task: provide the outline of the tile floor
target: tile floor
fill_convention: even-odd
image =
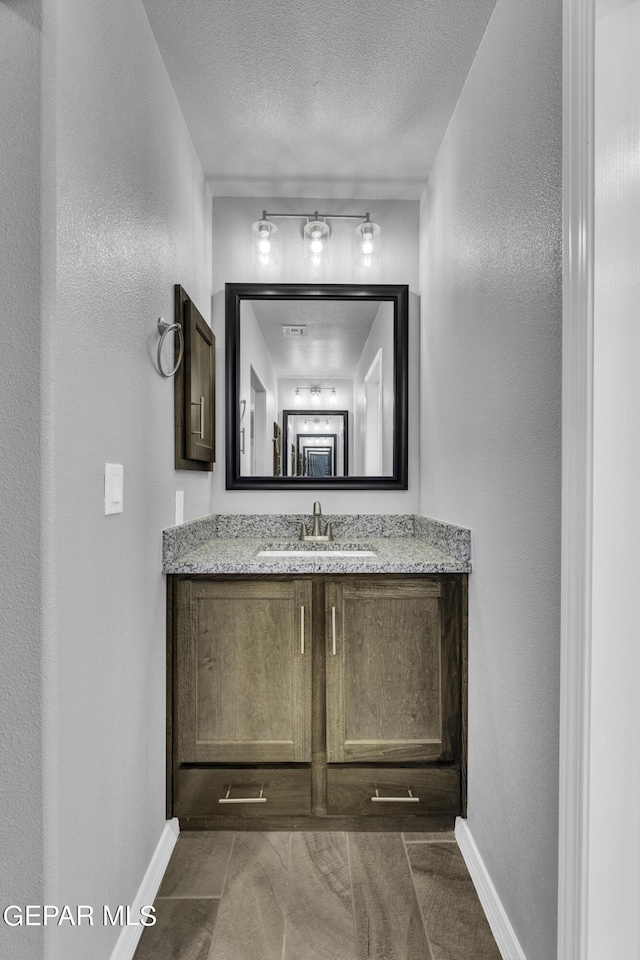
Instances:
[[[133,960],[500,960],[500,956],[453,834],[290,832],[183,832],[179,838],[156,900],[157,924],[145,929]]]

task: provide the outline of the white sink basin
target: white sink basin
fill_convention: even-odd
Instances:
[[[258,551],[257,556],[282,557],[311,557],[325,559],[344,557],[376,557],[376,552],[366,549],[333,549],[318,547],[311,549],[298,549],[293,547],[289,549],[267,549]]]

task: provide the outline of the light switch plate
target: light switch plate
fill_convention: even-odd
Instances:
[[[115,464],[105,463],[105,515],[119,513],[123,512],[123,464]]]
[[[184,491],[179,490],[175,491],[175,495],[174,524],[177,525],[184,523]]]

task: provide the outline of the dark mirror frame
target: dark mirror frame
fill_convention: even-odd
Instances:
[[[409,290],[407,285],[375,284],[294,284],[228,283],[225,288],[226,333],[225,337],[226,371],[226,488],[234,490],[274,489],[406,490],[408,486],[408,315]],[[239,399],[240,367],[240,317],[242,301],[258,299],[371,300],[390,300],[394,306],[394,383],[395,387],[394,422],[393,475],[383,477],[348,476],[344,477],[250,477],[240,475],[240,422]]]

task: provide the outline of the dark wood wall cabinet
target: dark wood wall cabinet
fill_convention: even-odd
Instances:
[[[466,613],[467,579],[466,574],[390,575],[174,576],[168,577],[168,816],[179,816],[183,827],[287,829],[445,829],[466,812]]]
[[[175,285],[175,321],[181,325],[184,338],[184,357],[174,377],[175,459],[175,469],[211,471],[215,460],[215,338],[210,328],[182,287]]]

